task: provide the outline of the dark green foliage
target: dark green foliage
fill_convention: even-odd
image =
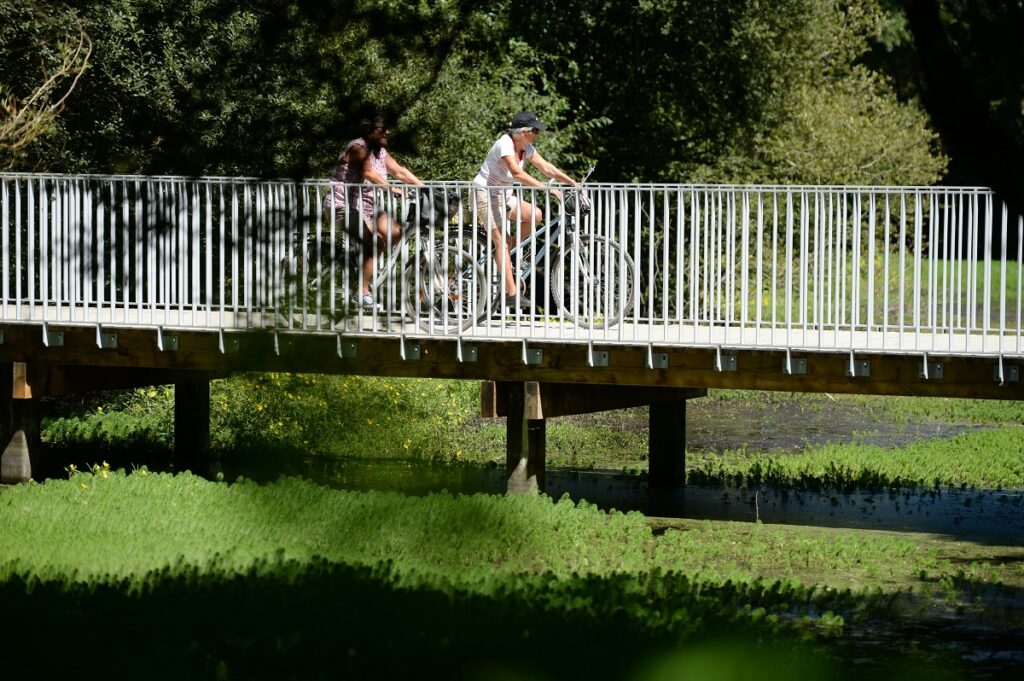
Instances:
[[[363,115],[380,108],[396,119],[392,151],[424,178],[468,180],[511,113],[533,108],[551,127],[539,144],[545,156],[574,173],[597,159],[600,180],[929,183],[941,175],[945,159],[932,152],[932,136],[916,106],[897,102],[887,83],[853,67],[881,20],[875,1],[789,0],[768,5],[750,0],[726,3],[662,0],[637,3],[530,0],[524,3],[453,0],[411,4],[399,1],[225,0],[88,0],[75,8],[96,45],[90,67],[50,135],[35,145],[22,168],[59,171],[324,177]],[[18,0],[17,31],[0,31],[0,82],[24,93],[37,84],[40,68],[27,68],[26,55],[52,62],[53,56],[38,48],[58,26],[70,24],[72,10],[58,3]],[[879,140],[893,141],[901,151],[877,161]]]
[[[987,2],[964,2],[960,0],[899,0],[905,11],[919,70],[921,98],[955,161],[953,167],[958,182],[992,186],[1008,203],[1014,213],[1024,213],[1024,102],[1024,8],[1018,0],[991,0]]]
[[[4,671],[18,677],[121,678],[492,678],[502,670],[529,678],[659,678],[639,666],[687,665],[709,656],[726,669],[736,668],[720,647],[742,648],[762,678],[855,678],[846,671],[888,675],[906,653],[882,654],[848,671],[842,664],[847,623],[874,621],[928,601],[913,598],[900,584],[939,578],[944,598],[985,584],[982,565],[957,576],[911,539],[853,534],[813,535],[791,528],[745,523],[694,524],[655,535],[638,514],[605,513],[588,504],[523,495],[404,497],[398,494],[344,492],[289,478],[270,485],[212,483],[189,475],[124,474],[99,466],[66,480],[19,486],[0,494],[0,639],[9,651]],[[850,578],[858,584],[862,568],[896,581],[876,590],[842,586]],[[821,580],[751,576],[805,565]],[[935,666],[926,662],[913,671],[932,674]],[[77,652],[109,650],[109,659]]]
[[[512,27],[546,54],[549,76],[580,118],[604,122],[580,133],[587,152],[603,160],[600,178],[610,180],[819,183],[894,184],[930,183],[941,177],[946,160],[933,152],[933,136],[917,106],[898,102],[886,82],[855,66],[884,17],[873,0],[838,2],[831,0],[787,0],[766,4],[751,0],[723,3],[671,0],[630,3],[578,0],[535,0]],[[892,144],[903,149],[891,154]]]
[[[622,678],[642,662],[683,644],[698,648],[701,642],[724,640],[773,665],[761,670],[762,678],[814,679],[818,673],[840,671],[806,644],[799,644],[798,626],[783,625],[776,616],[763,617],[764,608],[808,598],[792,588],[701,585],[674,574],[627,575],[563,580],[547,575],[497,581],[484,593],[430,585],[396,586],[387,565],[358,567],[315,561],[266,561],[237,576],[184,567],[152,573],[139,588],[128,589],[116,582],[85,583],[13,578],[0,584],[4,613],[0,630],[5,646],[20,653],[7,659],[6,671],[73,678],[453,678],[490,678],[501,669],[520,678]],[[106,660],[71,653],[80,650],[110,650],[114,658]]]
[[[374,103],[392,104],[421,85],[424,74],[411,69],[410,77],[396,83],[395,72],[422,48],[424,39],[445,29],[447,17],[427,11],[399,14],[391,7],[341,0],[333,2],[294,2],[198,0],[183,3],[172,0],[80,2],[78,8],[97,44],[91,70],[61,121],[61,130],[44,149],[37,150],[37,165],[68,170],[246,175],[259,174],[309,175],[328,167],[339,146]],[[399,36],[406,36],[404,50],[394,49]],[[381,86],[393,90],[391,98],[380,97]],[[54,15],[66,10],[54,6]]]
[[[515,54],[496,48],[470,57],[461,46],[467,31],[476,44],[502,45],[495,37],[502,22],[487,22],[470,1],[410,4],[404,2],[229,0],[107,0],[80,2],[75,10],[96,44],[90,68],[59,121],[59,128],[34,150],[25,167],[55,171],[324,177],[345,142],[358,133],[358,120],[380,109],[398,123],[392,144],[407,164],[431,176],[455,170],[443,150],[450,141],[479,162],[502,120],[527,99],[549,113],[557,106],[557,97],[533,95],[528,63],[511,64]],[[21,68],[18,56],[32,50],[48,24],[67,22],[72,9],[45,1],[38,19],[21,21],[35,30],[0,42],[0,82],[11,82],[24,90],[34,85],[34,74]],[[467,84],[458,74],[470,63],[480,75]],[[456,143],[466,136],[476,144],[468,151]],[[459,165],[457,179],[468,179],[466,167]],[[406,119],[410,107],[419,112]]]

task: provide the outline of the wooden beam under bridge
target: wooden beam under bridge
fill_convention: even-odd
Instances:
[[[836,349],[787,353],[777,349],[721,349],[675,345],[654,348],[661,361],[652,367],[650,348],[625,345],[594,345],[608,355],[605,365],[593,366],[587,344],[542,340],[528,343],[540,361],[527,363],[522,340],[464,340],[461,347],[473,349],[472,360],[460,359],[458,338],[407,338],[383,335],[298,332],[241,331],[173,330],[174,346],[159,347],[157,330],[145,328],[117,328],[116,347],[99,347],[94,327],[51,324],[47,333],[61,335],[61,346],[46,345],[41,327],[28,324],[1,325],[0,361],[69,366],[121,367],[128,369],[197,370],[222,375],[243,371],[266,371],[466,379],[488,379],[679,388],[696,387],[771,391],[951,397],[1015,400],[1024,399],[1024,382],[1020,378],[1024,357],[973,357],[929,352],[917,354],[852,353]],[[922,368],[935,365],[943,370],[924,374]]]
[[[651,387],[647,386],[501,381],[482,381],[481,386],[481,415],[486,418],[506,417],[506,458],[507,488],[509,492],[536,492],[544,489],[546,461],[546,418],[649,405],[649,470],[648,479],[650,487],[670,487],[683,483],[685,479],[685,434],[686,400],[706,396],[705,388]]]
[[[175,471],[189,470],[204,476],[209,472],[209,423],[210,407],[209,392],[210,380],[228,375],[228,373],[179,368],[157,368],[117,366],[53,365],[40,362],[0,362],[0,484],[23,482],[59,473],[59,468],[45,457],[40,437],[40,399],[92,391],[175,384],[175,442],[173,463]]]

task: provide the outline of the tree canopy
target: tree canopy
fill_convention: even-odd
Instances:
[[[13,98],[27,98],[60,61],[52,28],[80,22],[94,46],[86,70],[59,115],[17,161],[18,168],[54,171],[324,177],[363,116],[380,109],[394,118],[393,151],[422,178],[469,179],[506,120],[518,109],[533,109],[552,127],[539,141],[545,156],[573,172],[596,160],[599,180],[905,184],[929,184],[943,177],[946,161],[917,101],[900,99],[889,80],[861,59],[891,16],[873,0],[737,0],[725,4],[688,0],[495,0],[437,0],[412,4],[399,0],[82,0],[73,8],[53,0],[9,0],[0,10],[0,83]]]
[[[1024,214],[1024,5],[1018,0],[993,0],[981,3],[958,0],[901,0],[913,40],[918,64],[916,85],[921,91],[922,100],[954,158],[954,180],[964,184],[982,184],[990,186],[1004,197],[1017,213]]]

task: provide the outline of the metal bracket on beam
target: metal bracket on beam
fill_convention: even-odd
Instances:
[[[338,357],[344,359],[355,358],[357,355],[357,350],[356,343],[351,341],[343,341],[341,334],[337,334],[337,353]]]
[[[101,349],[116,349],[118,346],[116,333],[108,332],[104,332],[101,325],[97,323],[96,332],[96,337],[97,347]]]
[[[919,370],[919,378],[926,380],[942,380],[944,376],[944,368],[942,363],[935,363],[929,362],[927,353],[923,353],[923,359],[921,367]]]
[[[735,372],[737,369],[737,359],[735,355],[722,355],[720,346],[716,346],[715,363],[715,370],[721,372]]]
[[[178,337],[174,335],[168,335],[164,333],[162,326],[157,326],[157,344],[158,350],[162,352],[167,351],[178,351]]]
[[[783,373],[790,375],[805,375],[807,372],[807,362],[806,358],[793,358],[789,349],[787,349],[783,363]]]
[[[219,348],[222,354],[231,353],[235,353],[239,351],[239,340],[235,337],[230,337],[225,334],[223,329],[219,329]]]
[[[522,341],[522,361],[524,364],[535,365],[539,365],[543,363],[543,350],[538,348],[529,348],[525,339]]]
[[[63,332],[51,332],[48,327],[47,323],[44,322],[42,326],[43,344],[46,347],[62,347],[64,344],[64,336]]]
[[[1020,378],[1020,374],[1019,365],[1013,365],[1005,364],[1002,355],[999,355],[997,364],[994,368],[994,380],[1001,386],[1007,383],[1012,383],[1019,382]]]
[[[606,351],[595,351],[592,340],[588,345],[587,362],[589,367],[608,367],[609,353]]]
[[[668,353],[657,353],[653,352],[653,345],[648,345],[647,350],[645,364],[646,368],[651,369],[668,369]]]
[[[476,362],[478,359],[478,348],[475,346],[464,346],[460,336],[457,340],[456,356],[459,362]]]
[[[278,331],[274,330],[274,350],[276,355],[279,356],[283,353],[286,354],[290,354],[294,348],[294,340],[289,337],[281,338]]]
[[[849,377],[870,377],[870,362],[866,360],[856,360],[853,352],[851,350],[849,357],[849,361],[846,367],[845,375]]]
[[[419,343],[414,343],[407,345],[404,333],[400,338],[400,357],[404,360],[419,360],[421,355],[421,349]]]

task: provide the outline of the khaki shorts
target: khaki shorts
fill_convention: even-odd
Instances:
[[[508,213],[517,207],[519,201],[512,191],[474,188],[473,193],[473,202],[475,215],[480,224],[486,224],[489,230],[500,228],[503,233],[508,229]]]

